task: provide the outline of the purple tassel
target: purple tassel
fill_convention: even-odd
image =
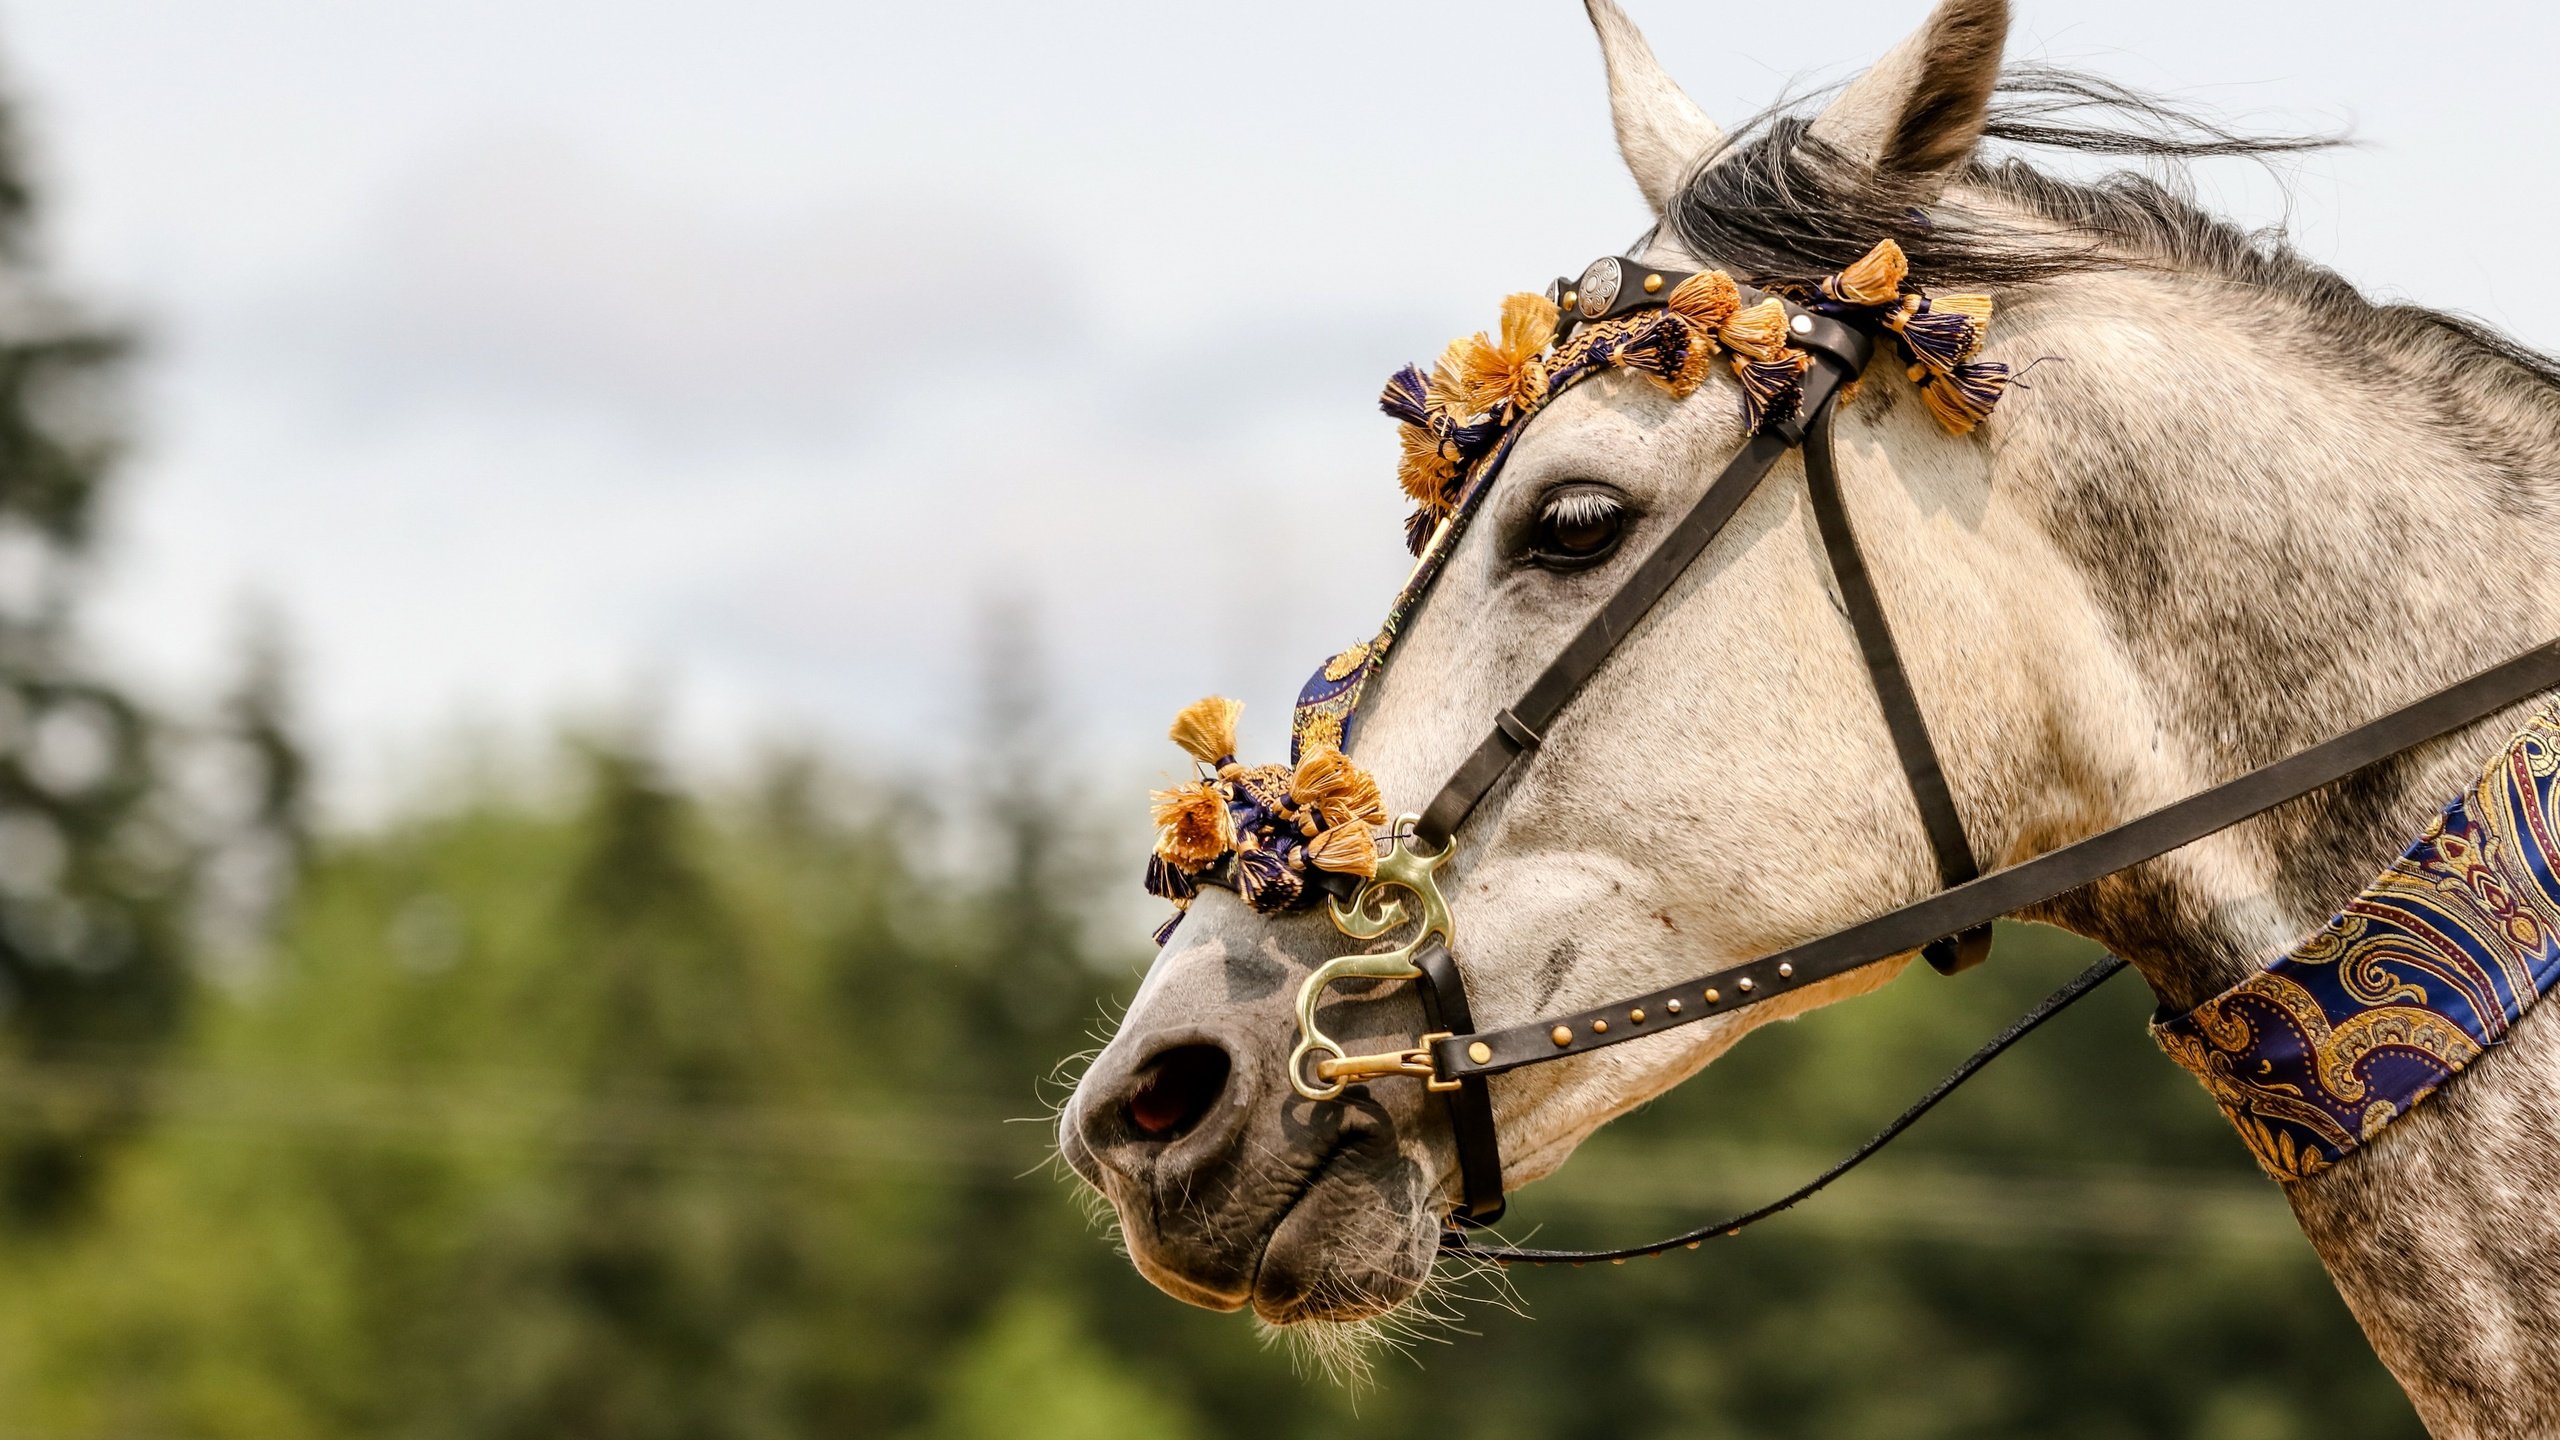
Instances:
[[[1505,424],[1488,417],[1475,423],[1469,424],[1443,419],[1437,428],[1442,440],[1462,463],[1470,462],[1482,456],[1504,434]]]
[[[1916,308],[1894,326],[1910,359],[1940,373],[1950,371],[1969,360],[1979,346],[1982,335],[1973,317],[1958,311],[1934,309],[1926,297],[1916,297]]]
[[[1197,894],[1197,885],[1192,876],[1168,863],[1161,855],[1151,855],[1146,868],[1145,889],[1149,894],[1175,901],[1188,900]]]
[[[1287,909],[1305,892],[1303,875],[1287,865],[1281,856],[1269,850],[1255,848],[1238,851],[1233,868],[1233,877],[1238,895],[1256,912],[1269,913]]]
[[[1610,357],[1612,363],[1652,375],[1668,383],[1678,379],[1687,363],[1692,341],[1692,331],[1688,323],[1673,314],[1657,312],[1648,323],[1633,330]]]
[[[1784,360],[1764,363],[1738,354],[1733,357],[1733,367],[1743,392],[1743,415],[1747,433],[1758,434],[1768,424],[1784,421],[1794,414],[1801,396],[1801,378],[1810,361],[1802,352],[1788,352]]]
[[[1417,557],[1421,555],[1443,512],[1426,507],[1417,506],[1408,516],[1405,525],[1405,542],[1409,552]]]
[[[1153,942],[1159,950],[1167,944],[1186,913],[1183,909],[1176,909],[1168,918],[1153,931]]]
[[[1426,429],[1433,428],[1427,397],[1427,381],[1418,366],[1409,364],[1390,376],[1380,396],[1379,405],[1386,414],[1400,422]]]
[[[1961,364],[1945,374],[1926,374],[1921,383],[1924,402],[1953,433],[1967,433],[1988,416],[2004,394],[2010,380],[2009,368],[2005,363],[1980,361]]]

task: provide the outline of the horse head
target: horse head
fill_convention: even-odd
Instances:
[[[1465,926],[1461,955],[1480,1016],[1532,1016],[1761,953],[1935,884],[1911,799],[1875,766],[1882,722],[1798,507],[1772,484],[1609,662],[1524,771],[1472,818],[1440,880]],[[1265,916],[1214,890],[1193,904],[1061,1119],[1064,1153],[1113,1202],[1138,1268],[1178,1298],[1282,1321],[1356,1318],[1398,1304],[1425,1280],[1454,1187],[1454,1151],[1421,1087],[1371,1084],[1339,1104],[1306,1101],[1287,1082],[1298,985],[1313,966],[1361,948],[1316,914]],[[1492,495],[1363,703],[1352,752],[1390,799],[1418,807],[1467,749],[1745,438],[1740,407],[1728,393],[1678,399],[1631,375],[1602,377],[1556,400],[1521,436]],[[1812,122],[1825,144],[1916,197],[1958,169],[1982,128],[2005,27],[2005,6],[1952,0]],[[1502,1080],[1495,1098],[1509,1188],[1553,1171],[1593,1129],[1700,1068],[1750,1028],[1883,984],[1890,964],[1669,1036]],[[1611,0],[1592,0],[1622,154],[1646,200],[1662,214],[1726,144]],[[1847,446],[1945,526],[1979,526],[1992,463],[1987,444],[1948,438],[1918,403],[1882,403],[1860,419]],[[1338,988],[1323,1009],[1329,1031],[1357,1049],[1406,1044],[1424,1027],[1414,998]],[[1642,258],[1698,269],[1666,226]]]

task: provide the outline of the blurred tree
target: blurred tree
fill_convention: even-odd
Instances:
[[[35,199],[20,152],[14,112],[0,104],[0,381],[0,1008],[0,1065],[159,1046],[177,1026],[186,989],[180,936],[187,847],[157,774],[153,725],[133,701],[98,675],[80,654],[73,618],[123,429],[119,400],[129,339],[62,296],[40,256]],[[73,1215],[91,1188],[103,1136],[128,1124],[136,1097],[128,1090],[94,1086],[80,1101],[11,1105],[0,1130],[0,1222],[43,1224]]]
[[[733,1128],[753,1129],[756,1108],[806,1103],[757,946],[699,859],[693,811],[637,750],[608,743],[592,750],[589,815],[557,925],[567,969],[539,977],[525,1004],[547,1023],[587,1122],[608,1139],[621,1131],[698,1138],[711,1154],[672,1154],[643,1142],[555,1154],[532,1204],[492,1213],[483,1250],[465,1263],[474,1276],[474,1324],[454,1337],[471,1382],[445,1422],[462,1434],[498,1437],[612,1436],[699,1440],[793,1433],[794,1399],[821,1389],[826,1367],[797,1352],[814,1329],[793,1322],[822,1266],[812,1251],[819,1229],[748,1155],[724,1164],[718,1146]]]
[[[193,829],[203,847],[196,866],[192,927],[206,968],[216,977],[248,982],[264,969],[277,922],[312,855],[311,766],[295,724],[292,668],[279,614],[262,604],[248,613],[238,671],[210,731],[191,745]]]
[[[1094,1341],[1092,1322],[1059,1296],[1025,1288],[1008,1297],[942,1371],[940,1405],[929,1440],[1185,1440],[1198,1430],[1179,1401],[1139,1379],[1124,1362]]]

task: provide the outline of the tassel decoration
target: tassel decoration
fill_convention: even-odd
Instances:
[[[1312,751],[1299,762],[1291,778],[1288,793],[1291,803],[1315,810],[1327,827],[1354,825],[1383,826],[1387,817],[1382,795],[1372,775],[1337,749],[1324,748]]]
[[[1938,297],[1907,296],[1899,307],[1882,318],[1884,326],[1899,336],[1911,359],[1942,375],[1975,357],[1985,333],[1990,305],[1989,297],[1976,295]]]
[[[1200,781],[1151,792],[1152,821],[1157,827],[1154,854],[1171,866],[1195,874],[1237,846],[1237,828],[1226,795],[1217,787]]]
[[[1801,396],[1801,380],[1812,361],[1804,352],[1784,351],[1782,360],[1762,361],[1738,350],[1731,363],[1743,391],[1743,415],[1747,434],[1759,434],[1767,425],[1793,417]]]
[[[2005,392],[2010,380],[2009,366],[1999,362],[1976,361],[1960,365],[1945,373],[1927,372],[1918,387],[1924,404],[1950,434],[1967,435],[1989,414]]]
[[[1306,892],[1302,869],[1292,868],[1277,852],[1256,847],[1238,851],[1233,871],[1233,878],[1238,896],[1252,909],[1266,913],[1289,908]]]
[[[1407,426],[1428,431],[1432,423],[1427,382],[1418,365],[1408,364],[1389,377],[1379,399],[1380,410]]]
[[[1344,824],[1323,831],[1306,846],[1307,858],[1320,869],[1354,875],[1367,880],[1376,874],[1378,851],[1376,843],[1366,825]]]
[[[1725,346],[1752,360],[1765,363],[1779,363],[1787,353],[1788,320],[1783,302],[1771,296],[1756,305],[1740,311],[1722,327],[1719,337]]]
[[[1446,510],[1424,506],[1418,507],[1409,513],[1405,522],[1405,544],[1409,554],[1420,557],[1446,515]]]
[[[1399,483],[1409,498],[1426,507],[1445,507],[1448,499],[1446,492],[1458,473],[1458,465],[1444,440],[1428,428],[1408,425],[1398,431],[1402,452],[1398,470]]]
[[[1844,270],[1822,282],[1820,288],[1826,296],[1850,305],[1873,308],[1892,304],[1899,298],[1908,273],[1907,258],[1896,242],[1888,238],[1878,242],[1866,255]]]
[[[1145,871],[1145,889],[1149,894],[1180,903],[1186,902],[1197,894],[1197,884],[1192,875],[1173,865],[1160,854],[1151,854]]]
[[[1177,907],[1171,915],[1155,929],[1152,936],[1154,945],[1160,950],[1167,944],[1186,913],[1186,908]]]
[[[1691,276],[1673,289],[1666,302],[1667,309],[1687,320],[1711,341],[1741,309],[1739,290],[1734,281],[1721,270],[1710,270]]]
[[[1234,760],[1237,751],[1236,726],[1245,702],[1225,697],[1211,696],[1194,702],[1178,713],[1168,731],[1168,737],[1197,760],[1213,767],[1222,766]]]
[[[1610,363],[1643,373],[1663,383],[1676,398],[1686,398],[1704,378],[1714,342],[1700,343],[1698,334],[1686,319],[1666,311],[1654,312],[1638,323],[1609,356]]]
[[[1525,414],[1546,396],[1550,378],[1542,356],[1554,333],[1559,313],[1555,303],[1540,295],[1522,292],[1504,299],[1497,337],[1480,333],[1453,346],[1457,387],[1470,413]]]

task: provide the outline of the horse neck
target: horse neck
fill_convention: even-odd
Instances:
[[[2013,354],[2061,356],[2003,404],[1992,486],[2012,521],[2007,552],[1981,573],[1995,604],[2033,615],[2009,652],[2033,677],[1995,692],[2028,714],[1969,717],[1985,761],[1968,769],[1964,737],[1946,746],[1968,809],[2015,861],[2286,755],[2560,634],[2560,569],[2547,560],[2560,493],[2560,407],[2550,386],[2470,341],[2377,314],[2366,324],[2277,297],[2163,275],[2124,274],[2053,284],[2002,315]],[[2560,1434],[2560,1188],[2560,1125],[2538,1100],[2560,1090],[2560,1006],[2541,1006],[2467,1072],[2329,1172],[2286,1190],[2297,1217],[2382,1356],[2438,1435]],[[2219,992],[2311,932],[2366,883],[2466,784],[2531,707],[2522,707],[2047,908],[2036,916],[2095,937],[2139,967],[2172,1010]],[[1961,664],[1962,640],[1941,638],[1939,664]]]
[[[1984,858],[2007,864],[2133,817],[2290,754],[2560,634],[2560,570],[2545,558],[2560,503],[2560,392],[2461,339],[2370,334],[2357,346],[2291,299],[2173,275],[2122,271],[2051,283],[2012,300],[1996,327],[2007,357],[2052,355],[1991,422],[1989,499],[1974,508],[1909,483],[1871,485],[1860,510],[1902,508],[1877,568],[1898,570],[1917,682]],[[2318,926],[2381,868],[2468,779],[2524,712],[2521,708],[2036,913],[2116,948],[2181,1009],[2226,988]]]

